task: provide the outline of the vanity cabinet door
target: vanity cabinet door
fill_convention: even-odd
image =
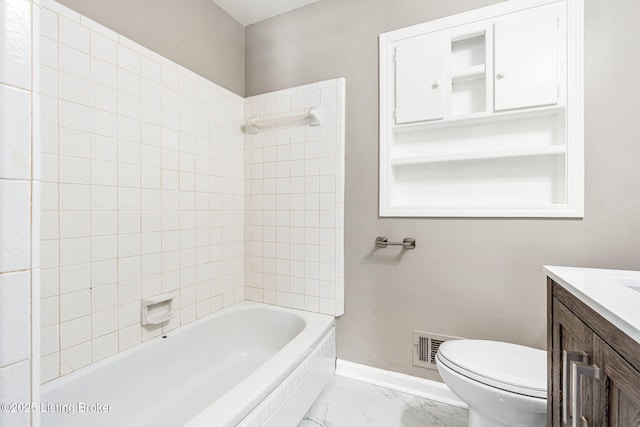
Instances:
[[[596,395],[596,408],[591,426],[622,427],[640,427],[640,372],[636,369],[600,338],[596,338],[596,343],[594,364],[602,367],[602,378],[595,391]]]
[[[560,6],[556,3],[506,15],[496,20],[494,26],[494,89],[495,93],[494,106],[496,111],[554,105],[559,101],[559,80]]]
[[[548,422],[549,427],[640,427],[640,345],[554,282],[549,279],[549,309],[550,313],[548,326],[549,366]]]
[[[553,297],[552,330],[551,380],[549,385],[551,393],[550,426],[572,426],[573,409],[572,388],[572,366],[574,362],[584,363],[591,360],[593,352],[594,334],[590,328],[557,299]],[[580,395],[582,414],[588,420],[593,418],[593,378],[582,377]]]
[[[400,124],[441,119],[444,117],[444,92],[446,88],[444,70],[445,47],[443,34],[428,34],[422,36],[409,38],[398,42],[395,47],[395,123]]]

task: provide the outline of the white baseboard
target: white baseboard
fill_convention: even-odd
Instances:
[[[336,364],[336,374],[345,377],[421,397],[442,403],[466,409],[469,407],[462,401],[443,383],[363,365],[347,361],[341,359],[337,359]]]

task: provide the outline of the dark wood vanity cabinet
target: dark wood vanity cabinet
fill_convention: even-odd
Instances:
[[[548,278],[548,425],[555,427],[563,426],[578,427],[640,427],[640,345],[562,287]]]

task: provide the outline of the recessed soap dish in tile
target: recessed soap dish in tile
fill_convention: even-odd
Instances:
[[[154,325],[161,324],[170,320],[175,317],[172,305],[174,296],[170,294],[165,294],[141,300],[141,325]]]

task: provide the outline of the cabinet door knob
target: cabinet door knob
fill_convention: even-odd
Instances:
[[[506,71],[502,70],[499,70],[497,74],[496,75],[497,79],[503,79],[506,75]]]
[[[436,89],[441,85],[441,81],[439,80],[435,80],[432,85],[433,90],[434,89]]]

